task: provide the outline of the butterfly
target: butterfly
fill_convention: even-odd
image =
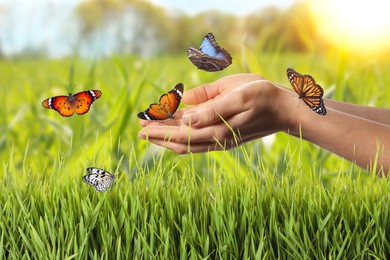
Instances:
[[[321,86],[315,83],[315,81],[313,77],[309,75],[301,75],[289,67],[287,70],[287,75],[290,82],[295,91],[299,96],[299,98],[303,100],[312,110],[321,115],[326,115],[327,112],[322,98],[324,93],[324,92]]]
[[[100,90],[89,90],[87,91],[80,92],[74,95],[73,96],[70,92],[68,96],[58,96],[52,97],[47,99],[42,102],[42,106],[49,109],[53,109],[57,111],[61,116],[67,117],[71,116],[75,113],[81,115],[86,113],[89,111],[90,107],[94,101],[101,97],[102,93]]]
[[[230,54],[224,49],[218,45],[212,33],[208,33],[204,38],[199,49],[195,47],[190,47],[187,51],[187,55],[191,62],[199,69],[204,70],[210,72],[222,70],[229,66],[232,62],[232,58]]]
[[[98,192],[102,191],[106,191],[112,184],[115,178],[115,176],[106,171],[105,170],[93,167],[90,167],[86,169],[90,173],[82,177],[83,181],[88,184],[95,187],[95,190]]]
[[[163,120],[168,118],[173,119],[174,117],[173,115],[176,111],[180,103],[183,93],[184,87],[182,83],[179,83],[170,91],[168,93],[161,96],[158,104],[155,103],[150,105],[148,109],[143,112],[138,113],[138,118],[146,120]]]

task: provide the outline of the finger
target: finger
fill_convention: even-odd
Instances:
[[[149,124],[148,127],[140,130],[138,136],[142,139],[148,139],[146,140],[154,139],[167,140],[178,143],[183,143],[187,144],[190,140],[192,144],[193,143],[214,142],[216,139],[223,140],[230,137],[230,131],[227,127],[222,125],[198,129],[189,127],[185,125],[177,126],[170,126],[158,124]]]
[[[145,127],[151,124],[156,125],[168,125],[177,126],[181,124],[180,122],[182,117],[183,113],[191,107],[187,107],[189,108],[185,108],[177,110],[175,114],[173,119],[159,120],[146,120],[140,119],[140,126]]]
[[[140,124],[142,127],[146,127],[151,125],[156,126],[177,126],[181,124],[182,123],[178,123],[182,120],[180,119],[168,119],[166,120],[140,120]]]
[[[177,133],[178,131],[178,126],[162,125],[164,124],[159,123],[154,123],[148,125],[148,126],[142,129],[138,132],[138,137],[142,139],[148,140],[152,138],[165,140],[166,139],[171,139],[169,138],[173,135],[172,133],[176,131]]]
[[[151,140],[159,140],[185,144],[186,145],[190,143],[191,145],[195,144],[210,143],[214,144],[216,143],[223,144],[227,141],[233,140],[236,142],[242,142],[239,140],[242,140],[240,131],[234,130],[222,122],[222,123],[208,127],[200,128],[195,128],[189,127],[185,125],[177,126],[170,126],[159,124],[151,124],[146,128],[140,130],[139,135],[140,139]]]
[[[140,126],[145,127],[151,123],[154,121],[152,121],[140,119]]]
[[[188,138],[189,138],[191,129],[187,125],[175,126],[165,125],[157,123],[153,124],[149,124],[148,127],[141,129],[138,134],[139,138],[144,139],[151,139],[172,140],[179,143],[182,142],[187,142]],[[204,129],[200,130],[199,129],[195,129],[193,134],[195,135],[197,140],[205,141],[209,141],[209,139],[204,139],[207,137],[209,138],[213,136],[212,132],[208,132]]]
[[[222,122],[231,116],[241,113],[247,110],[247,99],[249,98],[244,95],[246,94],[239,91],[233,91],[220,99],[204,103],[192,108],[185,111],[182,116],[183,124],[190,126],[194,126],[199,127],[208,126]]]
[[[189,143],[179,143],[172,141],[174,140],[155,139],[153,138],[147,140],[154,144],[168,149],[174,152],[179,154],[194,153],[201,153],[213,151],[223,151],[235,148],[249,141],[254,139],[249,137],[240,140],[236,139],[227,139],[223,142],[215,140],[213,142],[193,143],[187,144]]]
[[[140,125],[143,127],[155,126],[159,127],[166,126],[177,126],[179,125],[178,121],[180,120],[156,120],[152,121],[146,120],[140,120]]]
[[[225,148],[215,143],[204,143],[187,145],[187,144],[178,143],[170,141],[158,139],[148,139],[148,141],[154,144],[168,149],[171,150],[176,153],[180,154],[184,154],[192,152],[193,153],[202,153],[212,151],[217,151],[226,150],[230,148]]]

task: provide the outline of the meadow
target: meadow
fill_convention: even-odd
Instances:
[[[143,58],[113,56],[107,59],[89,60],[65,58],[57,60],[35,59],[0,60],[1,117],[0,124],[0,159],[2,163],[0,187],[0,258],[27,259],[178,259],[287,259],[390,259],[390,179],[377,177],[373,171],[362,169],[314,145],[282,133],[241,146],[231,151],[178,155],[138,139],[137,134],[140,128],[137,114],[181,81],[186,90],[230,74],[245,72],[259,73],[269,79],[289,86],[285,68],[291,67],[302,73],[310,73],[323,86],[327,97],[360,104],[389,108],[390,92],[390,62],[384,58],[372,59],[361,59],[335,52],[320,54],[281,53],[277,54],[255,54],[245,49],[234,56],[233,65],[222,72],[210,73],[197,70],[184,56]],[[42,108],[41,102],[48,97],[67,94],[66,86],[75,86],[74,93],[90,89],[100,89],[103,94],[86,115],[63,118],[56,111]],[[116,175],[115,185],[106,192],[97,193],[80,179],[86,174],[86,168],[91,166],[103,168]]]

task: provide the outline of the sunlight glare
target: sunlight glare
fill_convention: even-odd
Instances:
[[[340,1],[336,0],[324,0],[320,1],[312,0],[311,2],[317,25],[321,35],[325,37],[331,42],[343,48],[359,52],[368,52],[368,53],[381,51],[385,49],[389,49],[390,43],[389,30],[390,32],[390,2],[379,0],[362,1],[344,0]]]

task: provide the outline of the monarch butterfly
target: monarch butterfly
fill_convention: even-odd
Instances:
[[[83,181],[88,184],[95,187],[95,190],[98,192],[102,191],[106,191],[112,184],[115,178],[115,176],[106,171],[105,170],[93,167],[90,167],[86,169],[90,173],[82,177]]]
[[[70,92],[68,96],[58,96],[52,97],[47,99],[42,102],[42,106],[46,108],[56,110],[61,116],[66,117],[72,116],[75,112],[80,115],[87,113],[89,111],[90,107],[94,101],[101,97],[102,93],[100,90],[89,90],[85,91],[72,95]]]
[[[218,45],[212,33],[208,33],[204,38],[199,49],[195,47],[190,47],[187,51],[187,55],[191,62],[199,69],[204,70],[210,72],[222,70],[229,66],[232,62],[232,58],[230,54],[224,49]]]
[[[287,74],[288,78],[292,86],[295,91],[299,96],[299,98],[303,100],[312,110],[321,115],[326,115],[327,112],[322,98],[324,92],[321,86],[315,83],[315,81],[313,77],[309,75],[302,75],[290,68],[287,68]]]
[[[143,112],[138,113],[138,118],[146,120],[163,120],[168,118],[173,119],[174,117],[173,115],[176,111],[180,103],[183,93],[184,87],[182,83],[178,83],[172,90],[165,94],[160,97],[159,104],[151,104],[148,109]]]

